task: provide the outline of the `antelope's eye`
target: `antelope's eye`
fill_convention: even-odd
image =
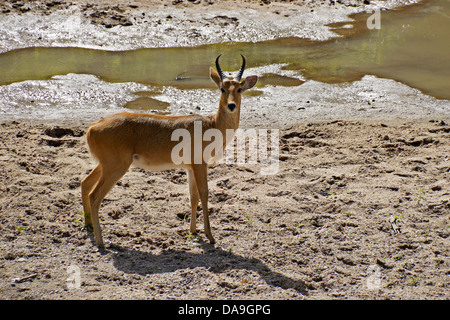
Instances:
[[[240,88],[236,91],[239,93],[243,92],[242,91],[242,88]]]
[[[220,89],[223,94],[225,94],[225,90],[226,89],[222,88]]]

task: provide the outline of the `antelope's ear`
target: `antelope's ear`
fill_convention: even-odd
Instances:
[[[242,91],[243,91],[247,90],[251,88],[257,83],[258,77],[254,75],[253,76],[249,76],[247,77],[242,81],[241,82],[241,87]]]
[[[212,68],[210,68],[210,77],[212,81],[216,84],[218,88],[221,88],[221,85],[222,81],[217,71]]]

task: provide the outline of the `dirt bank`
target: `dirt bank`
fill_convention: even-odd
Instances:
[[[0,298],[6,299],[292,299],[344,298],[381,299],[448,299],[449,271],[450,190],[448,180],[450,165],[449,118],[415,121],[350,121],[308,122],[280,131],[280,170],[275,176],[260,176],[258,167],[246,165],[220,165],[211,169],[209,175],[212,228],[217,241],[215,246],[206,243],[200,213],[198,237],[188,234],[189,199],[185,173],[181,171],[154,173],[133,169],[125,175],[106,198],[101,209],[101,222],[107,249],[100,253],[93,244],[91,234],[83,229],[80,182],[93,166],[85,146],[84,133],[88,123],[79,124],[59,122],[59,126],[13,122],[1,123],[0,165]],[[70,289],[66,283],[70,265],[80,269],[80,289]]]
[[[324,26],[329,23],[349,20],[347,15],[377,8],[391,8],[419,1],[397,0],[380,0],[376,1],[358,0],[332,0],[319,2],[314,0],[296,1],[191,1],[123,0],[117,1],[85,0],[73,2],[65,1],[24,1],[8,0],[0,3],[0,52],[31,46],[69,46],[84,47],[108,50],[128,50],[140,48],[191,46],[232,41],[241,42],[254,42],[292,36],[309,38],[315,40],[324,40],[337,35]]]

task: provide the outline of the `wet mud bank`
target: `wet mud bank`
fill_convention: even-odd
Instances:
[[[275,39],[281,37],[298,37],[316,40],[325,40],[336,35],[326,25],[330,23],[349,20],[347,15],[377,8],[387,9],[418,2],[405,0],[368,1],[364,0],[347,0],[318,2],[313,0],[273,2],[267,1],[177,1],[130,1],[122,0],[111,3],[103,0],[92,1],[84,0],[75,2],[63,1],[9,1],[0,3],[0,52],[32,46],[66,46],[83,47],[108,50],[126,50],[155,47],[176,47],[228,42],[254,42]]]
[[[439,100],[424,94],[417,90],[392,80],[379,78],[372,76],[365,76],[360,81],[335,85],[312,81],[307,81],[300,86],[286,87],[270,85],[255,89],[242,97],[241,127],[246,128],[256,127],[283,128],[307,121],[349,120],[366,119],[418,119],[435,117],[445,120],[450,118],[449,100]],[[157,87],[134,83],[111,83],[103,81],[92,75],[69,74],[64,76],[57,76],[45,81],[26,81],[0,87],[0,102],[2,106],[2,121],[23,120],[57,123],[64,120],[95,121],[105,116],[124,111],[132,111],[181,115],[196,114],[212,114],[216,112],[219,104],[219,94],[217,90],[207,89],[180,89],[172,87]],[[130,104],[139,105],[145,96],[150,97],[165,108],[155,107],[151,110],[130,108]],[[245,73],[261,75],[270,71],[283,73],[279,66],[248,69]]]

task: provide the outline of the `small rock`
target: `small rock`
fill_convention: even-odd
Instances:
[[[73,130],[69,128],[62,128],[58,126],[54,126],[56,127],[53,127],[45,129],[44,133],[48,136],[52,137],[53,138],[60,138],[64,136],[68,135],[76,137],[79,137],[83,134],[79,132],[76,132]]]
[[[436,186],[432,186],[431,189],[433,191],[439,191],[443,188],[439,185],[434,185]]]

